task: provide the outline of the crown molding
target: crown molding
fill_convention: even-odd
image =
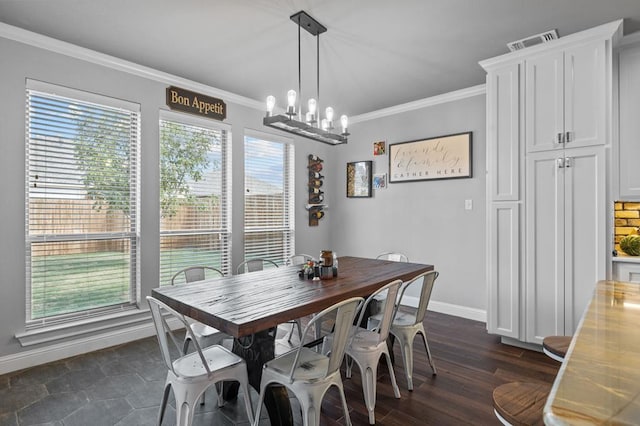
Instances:
[[[178,85],[186,89],[192,90],[223,99],[228,102],[260,110],[264,109],[263,103],[252,99],[168,73],[160,71],[132,62],[46,36],[0,22],[0,37],[71,57],[155,81],[166,84]]]
[[[442,104],[467,98],[486,94],[486,84],[479,85],[442,94],[423,99],[402,104],[351,117],[349,119],[351,123],[355,123],[378,119],[384,117],[411,111],[440,104]]]

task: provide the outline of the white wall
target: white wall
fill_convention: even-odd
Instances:
[[[334,147],[301,138],[293,138],[296,152],[296,251],[317,255],[321,249],[333,249],[342,255],[374,256],[385,250],[402,250],[414,261],[432,263],[441,273],[431,307],[461,307],[461,315],[482,313],[485,308],[484,236],[484,95],[353,125],[348,146]],[[58,44],[38,35],[28,34],[29,45],[0,36],[0,92],[2,96],[0,104],[0,190],[3,200],[0,234],[0,374],[153,334],[144,302],[135,319],[117,318],[103,324],[111,327],[97,333],[87,329],[85,333],[22,347],[14,335],[25,332],[25,142],[24,127],[25,105],[25,79],[29,78],[127,100],[141,105],[142,118],[141,209],[141,268],[140,301],[157,286],[159,274],[158,127],[159,109],[165,109],[165,88],[172,84],[223,98],[216,89],[206,90],[196,83],[157,72],[83,50],[79,56],[72,46],[62,45],[58,53],[32,46],[43,41],[54,46]],[[391,143],[464,131],[473,131],[473,179],[394,184],[388,189],[376,192],[373,199],[346,199],[345,166],[347,161],[372,159],[372,141],[384,139]],[[262,125],[263,110],[240,102],[229,102],[226,123],[232,126],[233,160],[233,265],[242,261],[243,171],[243,136],[245,128],[274,133]],[[307,198],[306,156],[312,153],[325,159],[325,200],[330,206],[318,227],[309,227],[305,205]],[[387,156],[376,159],[376,171],[386,171]],[[468,212],[463,209],[465,199],[473,199],[474,209]]]
[[[117,328],[110,330],[109,336],[89,344],[85,341],[91,333],[22,348],[14,335],[25,332],[25,132],[25,78],[33,79],[122,99],[141,104],[142,121],[141,174],[141,267],[140,300],[149,295],[159,281],[159,166],[158,122],[160,109],[168,109],[165,104],[165,90],[170,84],[119,70],[45,50],[0,37],[0,92],[2,96],[0,104],[0,190],[3,200],[0,230],[0,374],[15,367],[26,367],[35,362],[73,355],[76,351],[93,349],[153,332],[146,313],[136,320],[134,331],[127,334]],[[225,123],[232,125],[233,151],[233,265],[242,261],[243,245],[242,225],[243,209],[243,137],[245,129],[252,129],[267,133],[275,133],[261,124],[264,111],[228,102],[228,114]],[[310,228],[304,207],[307,199],[307,180],[306,157],[310,152],[325,158],[330,156],[332,147],[307,140],[293,137],[296,156],[296,235],[297,251],[315,254],[325,247],[330,246],[328,229],[332,226],[332,215],[328,214],[317,228]],[[335,185],[333,176],[327,176],[325,186]],[[177,86],[184,86],[185,81],[178,78]],[[141,308],[146,308],[146,302],[141,302]],[[213,89],[209,95],[217,96]],[[75,343],[84,341],[84,346]],[[121,318],[110,322],[117,323]]]
[[[371,257],[386,251],[399,251],[405,253],[411,261],[433,264],[440,274],[432,295],[430,309],[443,310],[482,320],[486,310],[485,259],[485,96],[481,95],[358,123],[352,126],[349,144],[336,150],[339,175],[336,201],[330,212],[339,225],[332,228],[331,239],[334,248],[338,253]],[[374,173],[388,173],[388,156],[373,156],[373,141],[385,140],[389,144],[463,132],[472,131],[473,178],[393,183],[386,189],[374,190],[373,198],[346,198],[346,163],[351,161],[374,160]],[[465,199],[472,199],[473,210],[464,210]]]

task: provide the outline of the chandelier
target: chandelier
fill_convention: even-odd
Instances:
[[[327,31],[325,27],[304,11],[300,11],[289,17],[298,25],[298,92],[290,89],[287,94],[287,106],[285,114],[273,115],[276,100],[274,96],[268,96],[266,100],[267,113],[263,121],[264,125],[332,145],[347,144],[348,128],[348,119],[345,114],[340,117],[341,133],[333,133],[334,127],[334,110],[330,106],[325,109],[325,118],[321,118],[319,108],[319,100],[313,98],[309,99],[307,112],[303,115],[298,96],[301,91],[301,50],[300,45],[301,27],[316,37],[317,53],[317,97],[319,98],[319,35]]]

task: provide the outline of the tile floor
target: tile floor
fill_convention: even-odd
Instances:
[[[149,338],[5,375],[0,376],[0,426],[46,425],[51,426],[140,426],[156,424],[166,375],[166,368],[162,362],[156,336]],[[249,425],[241,398],[228,402],[221,408],[217,408],[215,392],[212,388],[206,392],[205,405],[197,407],[193,425]],[[175,425],[175,404],[171,393],[169,405],[164,417],[163,425]],[[269,425],[266,410],[262,410],[261,425]],[[256,407],[258,395],[252,390],[252,404]],[[278,352],[282,351],[287,339],[280,341]],[[294,417],[299,415],[299,410],[293,409]],[[292,404],[298,405],[294,398]]]

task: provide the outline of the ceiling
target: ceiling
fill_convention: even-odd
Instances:
[[[625,35],[640,30],[640,0],[251,0],[0,0],[0,21],[9,24],[261,101],[269,94],[275,95],[280,107],[285,106],[286,90],[298,87],[297,26],[288,17],[303,9],[329,29],[320,38],[320,105],[333,105],[337,115],[357,115],[484,83],[484,73],[477,61],[509,52],[505,43],[556,28],[560,37],[624,17]],[[302,30],[302,91],[305,99],[316,94],[316,40]]]

